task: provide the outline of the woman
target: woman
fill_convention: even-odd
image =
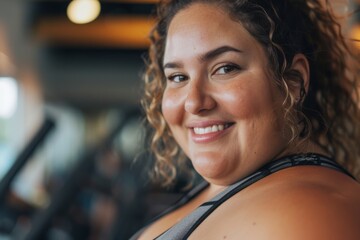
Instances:
[[[135,239],[255,239],[360,239],[360,185],[346,170],[357,176],[359,154],[358,141],[360,137],[359,122],[360,116],[357,104],[358,77],[349,74],[359,70],[359,62],[345,41],[328,3],[323,6],[319,0],[170,0],[159,4],[159,21],[151,36],[150,59],[146,75],[146,92],[144,104],[149,122],[155,130],[152,139],[152,148],[157,158],[155,169],[157,175],[166,186],[174,180],[179,166],[186,166],[186,156],[196,171],[204,178],[206,183],[196,187],[174,207],[136,235]]]

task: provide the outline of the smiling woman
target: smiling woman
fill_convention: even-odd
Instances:
[[[146,90],[144,104],[149,122],[154,130],[151,145],[157,160],[154,174],[167,186],[175,179],[178,167],[186,166],[186,161],[190,161],[193,167],[203,178],[204,182],[193,189],[175,206],[134,236],[135,239],[264,239],[360,239],[360,232],[356,224],[360,221],[360,186],[351,174],[358,176],[360,153],[357,145],[360,138],[360,113],[357,103],[359,78],[352,74],[359,70],[359,60],[352,52],[341,32],[329,4],[323,6],[319,1],[293,0],[280,1],[250,0],[221,1],[183,0],[163,1],[159,7],[159,21],[151,36],[152,44],[149,51],[150,60],[145,77]]]
[[[238,22],[233,21],[225,14],[212,6],[197,4],[188,9],[177,14],[172,21],[169,27],[164,58],[164,72],[167,79],[167,85],[163,94],[162,109],[163,114],[176,141],[191,160],[196,170],[208,180],[220,185],[227,185],[232,183],[255,170],[267,161],[269,156],[273,158],[283,150],[287,142],[286,135],[281,129],[282,120],[277,116],[281,113],[273,109],[280,109],[283,100],[270,78],[267,60],[264,50]],[[215,25],[208,21],[209,17],[214,17],[220,23]],[[212,127],[218,130],[218,124],[223,131],[212,131]],[[271,143],[265,143],[268,139],[272,139]]]

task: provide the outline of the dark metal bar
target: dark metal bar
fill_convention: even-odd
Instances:
[[[23,150],[18,156],[14,163],[6,174],[3,178],[0,183],[0,205],[5,200],[12,181],[20,171],[40,145],[44,140],[50,131],[54,128],[55,124],[51,118],[47,117],[39,130],[35,135],[27,146]]]
[[[28,240],[32,240],[45,239],[45,235],[49,227],[54,216],[57,216],[61,211],[65,210],[68,205],[73,199],[82,187],[82,183],[90,176],[94,170],[94,161],[98,153],[106,147],[110,145],[113,140],[118,133],[124,126],[124,121],[120,121],[120,123],[113,129],[109,135],[96,146],[87,151],[82,158],[78,161],[65,181],[63,186],[52,196],[51,201],[48,207],[35,216],[32,226],[29,232],[24,239]]]

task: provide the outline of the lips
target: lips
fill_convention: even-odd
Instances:
[[[214,133],[217,132],[222,131],[230,126],[230,124],[217,124],[215,125],[214,125],[206,127],[194,127],[193,129],[195,134],[201,135],[210,133]]]
[[[199,122],[201,123],[196,123],[191,126],[190,125],[191,133],[191,137],[194,142],[199,143],[206,143],[218,140],[221,137],[229,131],[228,129],[235,123],[233,123],[227,122],[229,123],[223,123]]]

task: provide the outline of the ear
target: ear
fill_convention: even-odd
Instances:
[[[294,56],[292,64],[291,69],[296,70],[301,76],[303,80],[303,85],[305,89],[304,89],[306,93],[308,92],[310,80],[310,70],[309,63],[305,55],[300,53],[299,53]],[[296,91],[294,95],[295,95],[297,99],[300,99],[301,91],[301,86],[300,86],[294,91]]]

